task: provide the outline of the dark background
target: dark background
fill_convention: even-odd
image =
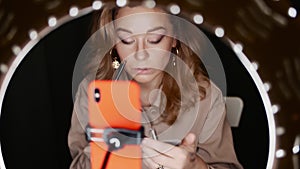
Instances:
[[[68,169],[71,159],[67,144],[67,136],[69,128],[73,105],[72,94],[72,79],[73,69],[79,52],[89,36],[89,29],[91,14],[65,24],[51,33],[43,39],[31,50],[18,67],[13,76],[10,82],[5,95],[1,112],[0,127],[0,138],[2,151],[5,164],[7,169],[32,169],[36,168],[51,169]],[[228,96],[238,96],[242,98],[244,102],[244,107],[239,127],[232,128],[237,156],[241,163],[245,169],[265,169],[267,164],[269,143],[268,123],[261,98],[255,85],[248,73],[232,50],[224,43],[220,39],[205,31],[217,50],[221,58],[226,74]]]

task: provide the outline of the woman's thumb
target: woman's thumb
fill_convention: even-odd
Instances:
[[[191,133],[189,133],[189,135],[188,133],[184,139],[183,138],[182,145],[189,146],[195,146],[195,142],[196,138],[195,134]]]

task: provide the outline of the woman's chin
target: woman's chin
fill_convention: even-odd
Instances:
[[[138,75],[133,78],[137,83],[141,84],[145,84],[149,83],[153,81],[153,78],[151,78],[148,76],[142,75]]]

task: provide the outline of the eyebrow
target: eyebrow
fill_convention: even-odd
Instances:
[[[166,31],[166,28],[165,28],[161,26],[157,27],[156,27],[149,30],[146,32],[153,32],[161,29],[165,31]]]
[[[116,32],[121,31],[128,32],[126,33],[131,33],[131,34],[133,33],[129,30],[122,28],[118,28],[117,27]]]
[[[166,31],[166,28],[162,27],[163,26],[159,26],[148,30],[147,33],[156,31],[161,29],[165,31]],[[123,31],[131,34],[133,33],[129,30],[122,28],[118,28],[117,27],[116,32],[121,31]]]

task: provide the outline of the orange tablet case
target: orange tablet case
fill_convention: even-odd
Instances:
[[[90,142],[91,154],[90,153],[91,161],[91,169],[98,169],[103,168],[110,169],[120,169],[125,168],[138,169],[142,168],[142,158],[140,145],[139,145],[142,140],[143,134],[143,128],[141,124],[141,113],[140,92],[139,86],[135,82],[129,81],[103,81],[97,80],[91,82],[88,90],[89,126],[87,126],[87,137]]]

